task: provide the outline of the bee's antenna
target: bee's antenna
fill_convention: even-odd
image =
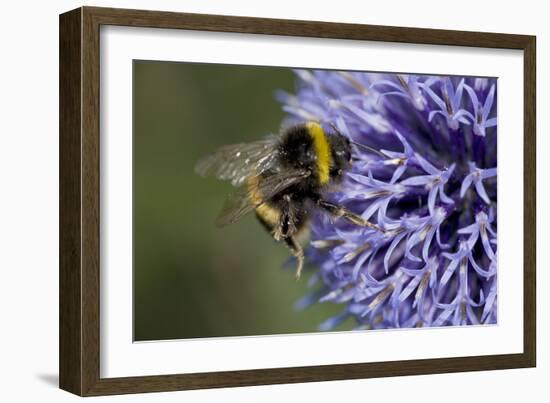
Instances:
[[[343,134],[341,132],[333,122],[328,122],[328,123],[331,127],[336,133],[337,134],[343,136]]]
[[[383,158],[386,158],[386,155],[385,155],[381,152],[369,146],[362,144],[356,142],[352,140],[350,140],[350,142],[360,148],[364,149],[380,156]]]
[[[382,157],[382,158],[386,158],[386,155],[385,155],[378,150],[366,145],[358,143],[348,138],[351,144],[353,144],[359,147],[378,155]],[[330,122],[328,123],[335,132],[340,135],[343,135],[339,130],[334,123]]]

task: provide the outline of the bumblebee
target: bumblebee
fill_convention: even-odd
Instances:
[[[319,208],[337,218],[341,217],[358,226],[366,226],[382,231],[379,227],[344,207],[333,203],[325,199],[324,194],[342,179],[344,172],[350,168],[352,163],[352,142],[333,126],[331,131],[327,131],[317,122],[308,122],[285,129],[280,135],[271,135],[259,141],[224,146],[212,154],[200,160],[196,166],[196,172],[203,176],[213,176],[219,179],[228,181],[239,189],[228,198],[217,220],[218,226],[224,226],[236,221],[249,212],[254,211],[259,221],[271,234],[276,241],[283,241],[297,259],[296,278],[300,277],[304,261],[304,252],[296,237],[306,226],[313,210]]]

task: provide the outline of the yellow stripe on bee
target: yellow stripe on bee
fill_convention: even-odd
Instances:
[[[248,193],[249,198],[253,205],[257,206],[255,209],[257,213],[264,221],[270,225],[274,226],[278,224],[280,216],[279,211],[271,207],[265,202],[261,193],[258,188],[259,181],[259,177],[255,175],[252,175],[247,179]]]
[[[330,167],[332,163],[330,144],[329,143],[325,133],[321,125],[315,122],[311,122],[306,125],[309,134],[312,138],[315,152],[317,157],[317,164],[318,176],[320,184],[326,184],[329,180]]]

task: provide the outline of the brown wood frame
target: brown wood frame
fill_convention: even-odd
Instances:
[[[532,367],[536,365],[536,102],[536,40],[534,36],[364,25],[149,11],[83,7],[60,15],[60,346],[60,388],[84,396],[269,384],[333,380]],[[99,107],[99,38],[101,25],[111,25],[295,36],[494,48],[519,49],[524,51],[524,350],[522,354],[513,354],[302,367],[116,378],[100,378],[99,257]]]

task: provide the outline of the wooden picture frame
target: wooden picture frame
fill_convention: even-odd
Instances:
[[[164,12],[82,7],[60,15],[60,346],[60,388],[81,396],[87,396],[270,384],[333,380],[532,367],[536,364],[536,138],[535,133],[536,93],[536,42],[534,36],[364,25]],[[524,65],[524,266],[523,270],[524,316],[523,353],[498,355],[315,366],[116,378],[100,378],[99,252],[100,186],[99,159],[99,112],[100,108],[99,79],[100,29],[101,25],[109,25],[310,37],[523,50]]]

